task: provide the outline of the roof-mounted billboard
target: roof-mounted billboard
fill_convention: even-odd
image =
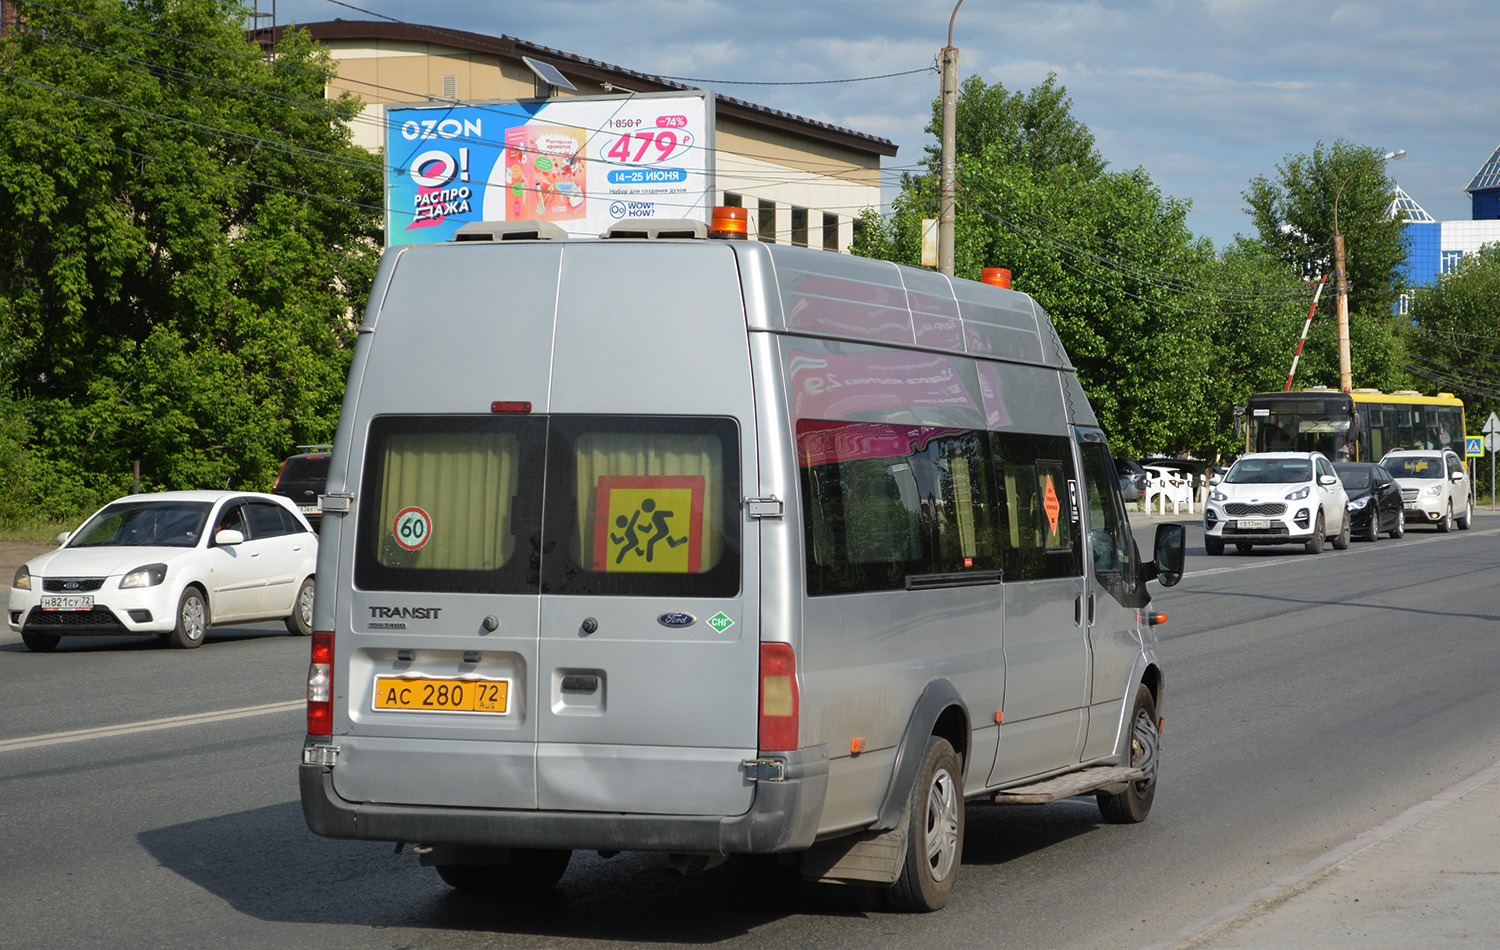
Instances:
[[[476,221],[539,220],[556,223],[573,236],[596,236],[624,217],[707,220],[714,192],[714,104],[707,91],[473,103],[424,103],[386,107],[386,244],[393,245],[447,241],[460,225]]]

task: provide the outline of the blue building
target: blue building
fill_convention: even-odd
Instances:
[[[1472,199],[1472,220],[1438,222],[1398,186],[1389,212],[1393,216],[1398,212],[1404,213],[1410,245],[1404,273],[1409,286],[1429,285],[1440,276],[1456,268],[1465,255],[1474,253],[1487,244],[1500,243],[1500,147],[1497,147],[1466,188]],[[1405,312],[1406,302],[1404,297],[1399,308]]]

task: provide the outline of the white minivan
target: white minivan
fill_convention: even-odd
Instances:
[[[1049,319],[1028,295],[911,267],[759,241],[706,239],[703,224],[627,224],[598,239],[568,239],[553,225],[519,222],[465,226],[450,243],[390,248],[383,257],[359,334],[327,482],[300,791],[309,828],[326,836],[408,843],[455,888],[524,890],[551,887],[575,850],[664,852],[677,869],[705,869],[736,853],[784,853],[810,879],[882,887],[896,908],[931,911],[946,904],[962,860],[965,803],[1035,803],[1090,793],[1109,822],[1144,820],[1156,790],[1163,679],[1146,580],[1175,583],[1183,570],[1183,527],[1160,526],[1151,562],[1138,559],[1106,440]]]
[[[1462,460],[1452,449],[1392,450],[1382,458],[1380,464],[1390,472],[1401,490],[1407,524],[1433,524],[1439,532],[1448,532],[1455,524],[1466,531],[1471,525],[1475,503],[1473,483]]]

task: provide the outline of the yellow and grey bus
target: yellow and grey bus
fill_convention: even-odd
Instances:
[[[1464,458],[1464,403],[1450,392],[1429,396],[1406,389],[1388,393],[1372,389],[1356,389],[1349,393],[1321,387],[1292,392],[1259,393],[1249,396],[1245,411],[1245,451],[1320,451],[1332,460],[1377,461],[1394,449],[1427,449],[1450,448]]]

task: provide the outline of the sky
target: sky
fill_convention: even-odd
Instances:
[[[1222,249],[1238,234],[1255,235],[1242,194],[1256,175],[1275,180],[1286,159],[1338,141],[1408,154],[1387,171],[1437,221],[1471,218],[1467,184],[1500,143],[1500,69],[1494,51],[1500,8],[1495,0],[1184,0],[677,0],[258,0],[281,23],[332,20],[393,20],[513,37],[643,73],[696,80],[691,85],[891,140],[900,151],[883,162],[889,202],[902,169],[917,165],[935,139],[924,132],[940,89],[936,65],[951,26],[961,74],[1024,93],[1054,72],[1111,171],[1143,168],[1164,196],[1191,203],[1187,225]],[[927,69],[934,71],[852,82],[834,82]]]

